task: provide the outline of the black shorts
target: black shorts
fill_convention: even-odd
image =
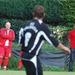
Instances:
[[[42,67],[39,59],[38,56],[31,54],[23,52],[22,57],[22,62],[26,70],[26,74],[29,75],[43,75],[42,71]]]

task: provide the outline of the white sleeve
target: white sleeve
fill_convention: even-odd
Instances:
[[[18,44],[21,44],[21,40],[23,35],[23,28],[21,28],[19,32],[19,35]]]

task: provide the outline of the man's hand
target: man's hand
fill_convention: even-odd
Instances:
[[[61,49],[69,54],[71,54],[71,52],[69,48],[60,43],[59,44],[57,47],[57,48]]]

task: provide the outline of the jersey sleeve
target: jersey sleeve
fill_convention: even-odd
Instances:
[[[2,28],[1,31],[1,37],[6,38],[4,39],[14,40],[15,36],[15,34],[13,30],[11,30],[9,31],[9,35],[7,35],[4,28]]]
[[[15,38],[15,32],[12,30],[10,30],[9,36],[9,40],[13,41]]]
[[[23,32],[23,28],[21,28],[19,32],[18,44],[22,44],[22,42],[23,36],[22,38]]]
[[[41,25],[43,26],[42,29],[43,27],[42,31],[43,29],[43,35],[46,41],[50,44],[55,46],[56,48],[59,44],[58,40],[53,36],[53,35],[49,29],[46,24]]]

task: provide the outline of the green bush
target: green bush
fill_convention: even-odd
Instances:
[[[55,38],[57,38],[61,43],[66,44],[68,43],[68,35],[69,31],[73,28],[67,28],[69,27],[58,25],[60,26],[49,26],[49,28],[53,34]]]
[[[18,58],[15,58],[13,55],[9,60],[8,69],[17,69],[18,65]]]
[[[33,10],[34,5],[41,5],[45,7],[46,11],[46,18],[44,20],[45,22],[50,23],[59,23],[60,21],[60,8],[61,10],[60,5],[60,1],[58,0],[43,0],[45,1],[41,0],[0,0],[0,7],[1,5],[0,10],[0,15],[3,19],[3,17],[6,18],[12,19],[12,18],[16,19],[14,18],[19,19],[25,20],[23,19],[28,20],[32,19],[32,15],[31,14]]]
[[[23,19],[28,19],[29,15],[31,14],[32,2],[31,0],[1,0],[0,3],[1,7],[0,8],[0,16],[10,18],[17,18],[20,19],[18,18]]]
[[[75,22],[75,16],[74,16],[75,15],[75,0],[61,0],[61,5],[62,7],[60,11],[61,11],[61,14],[60,16],[62,20],[61,22],[62,22],[62,25],[64,23],[68,25],[68,27],[72,27]],[[70,23],[70,24],[69,23]],[[68,25],[69,24],[69,25]]]
[[[44,20],[46,23],[56,25],[63,24],[63,25],[67,24],[67,26],[69,22],[70,23],[72,24],[68,26],[71,26],[69,27],[73,26],[75,19],[75,15],[74,17],[75,13],[74,14],[75,10],[75,0],[43,0],[45,1],[41,0],[0,0],[0,7],[1,5],[0,10],[0,18],[3,18],[16,19],[28,20],[32,19],[32,15],[31,14],[33,10],[34,5],[41,5],[45,7],[46,14],[46,18]]]
[[[45,0],[44,5],[44,6],[46,10],[46,15],[45,22],[46,20],[48,24],[52,24],[55,25],[59,24],[61,20],[60,17],[60,11],[61,7],[60,0]]]

